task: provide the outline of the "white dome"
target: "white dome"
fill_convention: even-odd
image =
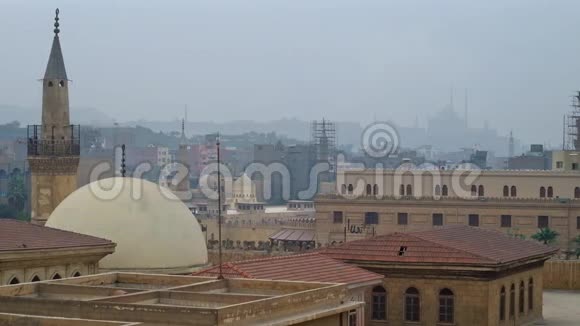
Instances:
[[[93,182],[78,189],[62,201],[49,217],[46,226],[108,239],[117,244],[115,252],[101,260],[99,264],[100,269],[169,272],[184,272],[206,264],[208,259],[205,238],[196,219],[188,208],[168,189],[143,179],[115,177]]]

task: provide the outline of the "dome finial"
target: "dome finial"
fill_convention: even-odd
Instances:
[[[121,169],[121,176],[124,177],[125,177],[126,171],[126,167],[125,160],[126,162],[125,155],[125,144],[122,144],[121,148],[122,152]]]
[[[59,13],[59,9],[57,8],[56,7],[55,14],[55,19],[54,28],[55,26],[54,32],[57,36],[58,35],[60,31],[59,26],[59,16],[58,18]]]

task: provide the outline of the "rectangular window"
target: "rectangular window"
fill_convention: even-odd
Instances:
[[[506,228],[510,228],[512,225],[512,216],[510,215],[501,215],[501,227]]]
[[[416,295],[406,295],[405,300],[405,320],[408,321],[420,321],[420,306],[419,297]]]
[[[556,168],[560,169],[563,168],[563,161],[557,161],[556,164]]]
[[[468,220],[469,226],[478,227],[479,225],[479,215],[477,214],[469,214],[468,216]]]
[[[407,225],[408,223],[408,214],[406,213],[398,213],[398,225]]]
[[[434,213],[432,216],[432,222],[433,226],[442,226],[443,224],[443,214],[439,213]]]
[[[538,222],[537,224],[538,228],[542,229],[543,228],[548,228],[549,226],[549,217],[547,216],[538,216]]]
[[[577,216],[577,225],[576,227],[579,231],[580,229],[580,216]]]
[[[439,301],[439,322],[442,323],[453,323],[454,321],[454,302],[453,296],[440,296]]]
[[[384,293],[373,293],[372,296],[372,310],[371,319],[374,320],[386,320],[386,293],[382,292]]]
[[[374,212],[366,212],[365,215],[365,224],[378,224],[378,213]]]
[[[578,163],[572,163],[571,165],[571,169],[574,170],[578,170]]]
[[[341,211],[334,211],[333,214],[333,223],[338,224],[342,224],[343,222],[343,212]]]
[[[357,315],[356,310],[350,310],[348,314],[348,325],[351,326],[357,326]]]

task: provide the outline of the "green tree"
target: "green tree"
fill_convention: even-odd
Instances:
[[[531,236],[531,238],[537,241],[542,242],[545,244],[550,244],[554,242],[559,235],[559,233],[548,228],[543,228],[539,230],[539,232]]]
[[[27,198],[27,193],[26,189],[23,175],[20,173],[16,173],[11,176],[8,185],[8,201],[9,205],[18,211],[24,210],[25,203]]]
[[[576,243],[576,245],[575,254],[577,259],[580,259],[580,235],[579,235],[572,241]]]

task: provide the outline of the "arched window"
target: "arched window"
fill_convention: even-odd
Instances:
[[[353,192],[353,186],[354,185],[350,184],[348,186],[348,194],[352,194]]]
[[[510,294],[509,311],[509,315],[510,319],[514,318],[515,312],[515,286],[512,282],[512,284],[510,288]]]
[[[412,187],[409,183],[406,187],[406,195],[408,196],[412,196]]]
[[[542,186],[541,188],[540,186],[540,198],[545,198],[546,196],[546,188]]]
[[[48,81],[47,86],[49,87],[53,87],[53,82],[52,81]]]
[[[420,301],[419,292],[416,288],[412,287],[406,290],[405,295],[405,321],[420,321]]]
[[[347,189],[346,184],[342,184],[341,188],[341,192],[342,194],[346,194]]]
[[[448,189],[447,185],[443,185],[442,188],[442,196],[448,196]]]
[[[80,272],[76,271],[72,276],[73,277],[80,277],[81,276]]]
[[[509,195],[509,187],[506,185],[504,185],[503,190],[503,195],[504,197],[508,197]]]
[[[547,189],[547,196],[548,198],[552,198],[553,196],[553,189],[550,185]]]
[[[52,278],[53,280],[57,280],[62,278],[59,273],[55,273]]]
[[[13,285],[19,284],[20,282],[18,278],[16,277],[12,277],[9,282],[8,284]]]
[[[379,189],[378,190],[378,185],[376,184],[374,184],[373,189],[373,195],[378,195]]]
[[[440,185],[436,185],[434,191],[435,196],[440,196],[441,194],[441,189]]]
[[[580,187],[575,187],[574,192],[574,198],[580,198]]]
[[[477,187],[474,185],[472,185],[471,188],[471,194],[472,196],[476,196],[477,194]]]
[[[403,184],[401,184],[399,190],[399,194],[400,196],[404,196],[405,194],[405,188]]]
[[[483,197],[484,195],[484,189],[483,185],[479,185],[478,190],[478,196]]]
[[[59,83],[59,87],[64,87],[65,85],[64,81],[62,80],[60,80]]]
[[[40,279],[37,275],[33,275],[35,276],[31,279],[31,282],[39,282],[40,280]]]
[[[372,303],[371,320],[386,320],[386,290],[381,286],[375,286],[372,291]]]
[[[439,291],[439,322],[444,323],[454,323],[454,295],[452,291],[446,288]]]
[[[528,288],[528,310],[533,310],[534,302],[534,289],[533,278],[531,278],[529,279]]]
[[[366,187],[366,195],[371,195],[372,191],[372,186],[369,184],[367,184]]]
[[[510,191],[510,196],[513,197],[517,197],[517,190],[516,186],[513,186],[512,184]]]
[[[499,317],[500,321],[504,321],[505,319],[505,314],[506,296],[506,292],[505,287],[502,287],[501,289],[500,296],[499,313]]]
[[[520,282],[519,293],[519,299],[518,303],[519,309],[519,314],[522,315],[524,314],[525,306],[525,286],[524,281],[522,281]]]

